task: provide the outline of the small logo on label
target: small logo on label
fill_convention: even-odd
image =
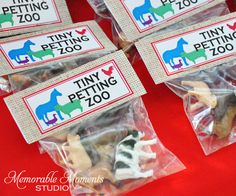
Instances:
[[[162,0],[158,1],[152,0],[138,0],[134,1],[128,0],[121,0],[121,2],[130,16],[136,26],[140,32],[150,29],[157,25],[166,21],[166,20],[170,20],[192,11],[194,9],[196,9],[206,3],[211,2],[211,0]]]
[[[84,35],[86,33],[86,29],[82,29],[81,31],[77,30],[75,30],[77,34],[82,35]]]
[[[13,69],[21,68],[25,66],[29,66],[40,63],[50,61],[61,58],[90,51],[104,48],[92,32],[87,26],[71,29],[65,30],[29,38],[3,43],[0,44],[2,51],[9,63]]]
[[[55,0],[30,0],[32,1],[26,0],[1,0],[0,11],[0,31],[7,30],[7,29],[11,30],[25,28],[38,25],[61,23],[61,20],[57,11],[56,5],[54,1]]]
[[[174,74],[194,66],[199,66],[214,62],[225,57],[234,55],[236,51],[236,29],[235,27],[236,21],[231,19],[226,22],[222,22],[217,24],[211,25],[205,28],[198,29],[194,31],[185,33],[180,36],[175,36],[171,38],[167,38],[153,43],[152,44],[157,54],[159,59],[167,74],[168,75]]]
[[[91,70],[68,79],[58,84],[56,84],[46,89],[23,98],[26,104],[41,132],[44,133],[56,128],[57,127],[72,121],[97,110],[98,109],[133,94],[133,93],[114,61],[110,61]]]

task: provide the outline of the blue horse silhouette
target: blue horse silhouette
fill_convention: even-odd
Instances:
[[[145,0],[144,4],[138,7],[134,8],[132,12],[134,17],[137,21],[139,21],[143,24],[145,22],[144,15],[149,13],[150,14],[151,14],[154,20],[157,21],[158,21],[158,20],[155,15],[154,13],[150,13],[149,9],[152,7],[151,2],[151,0]]]
[[[43,104],[38,106],[35,111],[35,113],[37,117],[39,120],[43,120],[46,125],[49,125],[46,123],[50,121],[49,120],[47,115],[50,111],[51,112],[55,111],[58,115],[60,119],[60,120],[64,120],[64,119],[61,115],[60,111],[56,111],[55,108],[58,104],[59,106],[57,99],[58,96],[62,96],[62,94],[56,89],[54,89],[50,95],[50,100],[47,102]],[[46,121],[45,119],[46,117]]]
[[[174,58],[182,58],[184,62],[184,63],[186,66],[189,65],[186,60],[186,58],[181,56],[182,53],[185,52],[184,49],[184,45],[188,45],[188,42],[186,41],[182,38],[180,38],[177,43],[177,47],[174,49],[165,51],[162,56],[166,64],[168,64],[173,67],[175,65],[174,60]]]
[[[33,61],[35,61],[32,55],[30,55],[27,53],[31,51],[31,48],[29,48],[33,45],[34,45],[36,44],[29,40],[25,42],[23,46],[23,48],[15,49],[14,49],[8,52],[8,54],[11,59],[16,61],[17,62],[21,62],[20,56],[23,55],[25,56],[26,55],[30,57],[31,61],[35,62]]]

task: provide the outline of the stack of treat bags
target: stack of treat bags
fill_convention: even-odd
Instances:
[[[14,93],[4,99],[23,136],[27,143],[39,142],[41,150],[48,153],[55,163],[64,168],[68,173],[71,195],[90,194],[106,194],[115,195],[128,192],[156,179],[181,171],[185,168],[179,159],[162,145],[155,132],[150,121],[141,97],[147,92],[130,64],[142,58],[156,84],[164,82],[170,89],[183,98],[184,106],[187,115],[206,155],[236,141],[235,132],[236,99],[235,94],[235,73],[236,14],[230,13],[225,0],[177,1],[167,1],[141,0],[137,1],[125,0],[118,1],[108,0],[87,0],[94,10],[102,20],[112,20],[113,26],[113,44],[95,21],[87,21],[73,24],[64,0],[53,1],[45,0],[40,3],[31,2],[28,6],[31,11],[22,9],[22,17],[18,17],[10,8],[16,4],[20,7],[22,3],[13,1],[6,3],[0,3],[1,9],[4,13],[0,15],[1,29],[0,34],[2,38],[0,44],[2,50],[1,57],[1,93]]]

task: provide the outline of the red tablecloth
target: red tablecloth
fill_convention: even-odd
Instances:
[[[182,161],[186,165],[187,169],[181,172],[155,181],[128,194],[131,195],[148,195],[155,194],[160,196],[173,195],[190,196],[209,195],[220,196],[224,195],[231,196],[236,196],[236,144],[227,147],[209,156],[205,156],[189,123],[185,115],[182,104],[182,100],[175,95],[163,85],[155,86],[146,68],[142,62],[138,62],[134,67],[142,81],[148,93],[143,98],[151,120],[158,136],[165,146],[178,156]],[[12,196],[17,195],[37,195],[62,196],[71,195],[67,191],[56,191],[57,186],[52,185],[45,187],[41,186],[37,187],[37,183],[17,183],[11,180],[14,174],[24,177],[36,177],[45,176],[50,172],[54,171],[58,187],[61,189],[66,189],[61,181],[64,174],[62,169],[53,163],[53,162],[47,154],[40,155],[37,144],[28,145],[23,138],[8,110],[1,97],[0,102],[0,130],[1,134],[0,155],[0,195],[4,196],[8,195]],[[68,0],[68,5],[74,22],[94,19],[94,13],[85,0]],[[111,37],[110,25],[106,21],[102,25],[108,36]],[[232,10],[236,8],[231,1],[230,6]]]

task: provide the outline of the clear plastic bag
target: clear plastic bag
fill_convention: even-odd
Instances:
[[[56,164],[62,167],[67,171],[72,195],[77,195],[87,193],[111,195],[116,195],[130,191],[156,179],[166,176],[179,171],[185,168],[184,166],[175,155],[165,148],[156,136],[141,98],[137,98],[116,107],[100,115],[74,127],[66,130],[60,134],[40,141],[41,148],[49,154]]]
[[[0,95],[2,95],[2,96],[7,94],[11,92],[11,89],[9,81],[3,77],[0,77]]]
[[[102,56],[102,54],[98,54],[100,55],[95,55],[84,58],[80,58],[76,60],[73,60],[61,63],[53,64],[46,66],[29,70],[16,73],[9,75],[8,78],[10,84],[11,90],[14,93],[25,89],[48,80],[61,74],[71,70],[82,65],[94,60]]]
[[[166,84],[172,91],[183,99],[184,107],[187,116],[206,155],[214,152],[224,147],[236,142],[236,98],[235,94],[236,86],[236,61],[209,69],[193,73],[186,76],[169,81]]]
[[[110,18],[109,12],[103,0],[87,0],[90,5],[98,16],[100,16],[104,18]]]
[[[3,77],[0,77],[0,96],[3,96],[11,92],[11,89],[9,81]]]

